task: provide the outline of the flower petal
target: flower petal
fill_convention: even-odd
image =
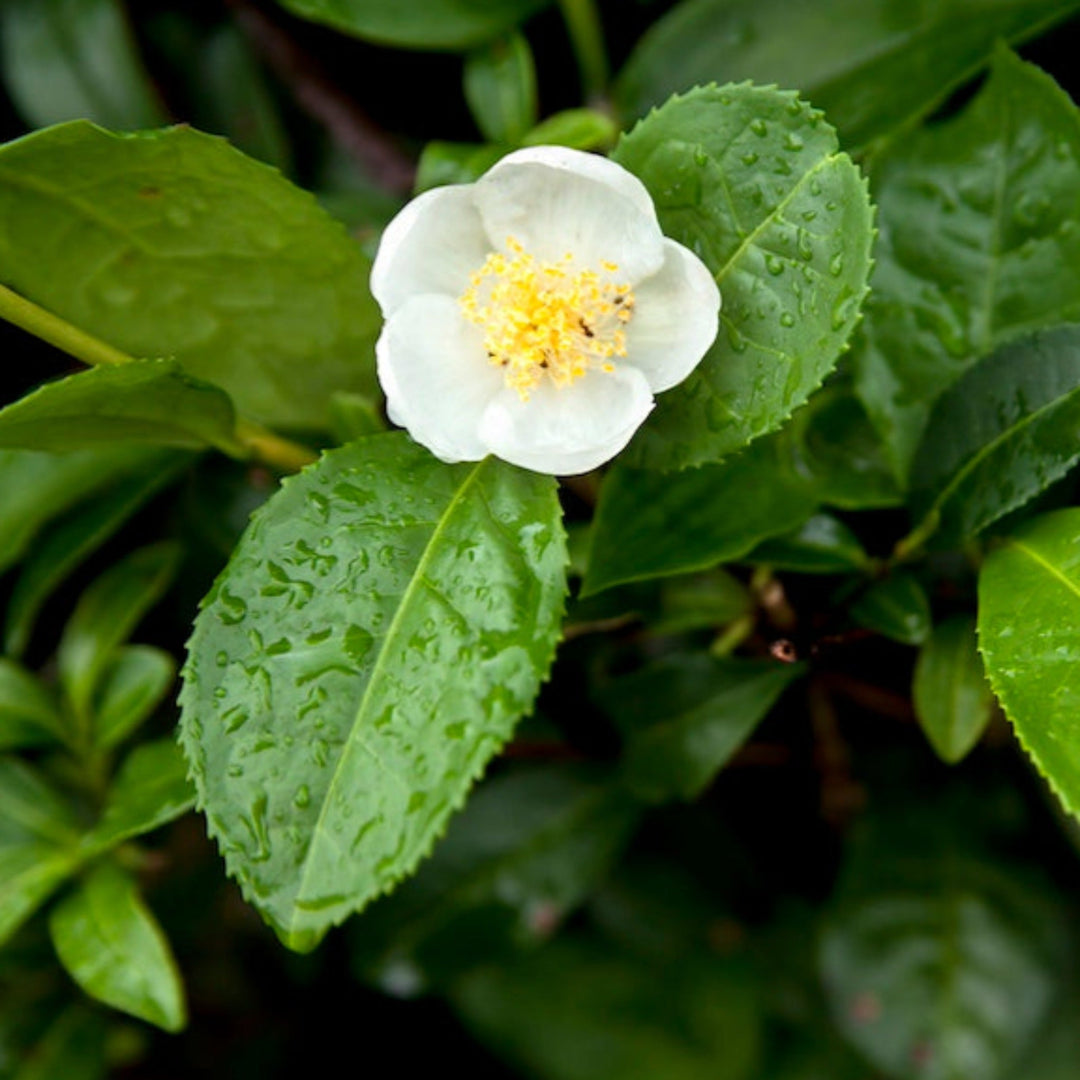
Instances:
[[[470,275],[480,267],[492,248],[473,198],[473,185],[452,185],[427,191],[406,205],[384,229],[371,273],[371,290],[386,316],[391,314],[411,297],[426,293],[438,293],[457,298],[467,289]]]
[[[524,402],[514,390],[503,389],[490,403],[480,423],[480,436],[491,452],[502,459],[534,471],[559,475],[572,475],[586,472],[609,460],[625,446],[655,404],[644,375],[630,367],[620,367],[612,373],[592,371],[569,386],[560,389],[545,380]]]
[[[429,294],[408,300],[388,318],[376,347],[378,377],[385,393],[390,418],[442,460],[449,462],[479,460],[489,452],[478,434],[482,416],[491,402],[506,387],[502,372],[486,359],[481,331],[463,318],[456,300],[449,297]]]
[[[603,261],[618,264],[617,279],[632,285],[660,269],[663,261],[662,235],[649,195],[639,181],[622,167],[596,155],[555,147],[536,147],[512,153],[497,163],[475,183],[474,198],[493,246],[500,251],[511,236],[531,254],[543,262],[557,262],[571,252],[575,267],[597,269]]]
[[[654,393],[668,389],[683,381],[698,364],[715,339],[718,331],[721,297],[713,275],[701,260],[686,247],[670,239],[664,239],[665,262],[657,273],[635,286],[635,312],[626,330],[628,353],[622,362],[640,370],[646,377]]]

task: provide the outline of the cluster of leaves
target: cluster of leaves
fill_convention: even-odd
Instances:
[[[1078,425],[1080,398],[1080,111],[1052,77],[1011,50],[1080,11],[1078,0],[953,0],[903,11],[885,0],[686,0],[655,16],[609,87],[593,5],[560,3],[581,62],[583,101],[548,100],[539,41],[560,25],[544,0],[286,0],[193,18],[164,3],[131,26],[119,0],[0,0],[5,87],[31,133],[0,144],[0,308],[19,381],[0,414],[0,572],[7,572],[0,700],[0,1077],[95,1076],[146,1048],[46,970],[41,932],[84,996],[173,1033],[186,1025],[185,993],[170,946],[142,894],[177,856],[167,833],[135,842],[198,805],[231,878],[287,948],[306,953],[349,918],[327,946],[349,956],[351,981],[392,997],[435,996],[500,1057],[540,1078],[1059,1080],[1078,1070],[1075,815],[1080,814]],[[449,467],[384,425],[372,354],[380,322],[367,285],[372,241],[402,197],[402,160],[298,41],[408,64],[406,48],[462,53],[463,130],[425,131],[413,189],[471,180],[512,147],[550,143],[608,151],[650,189],[664,230],[704,259],[724,293],[720,336],[691,379],[669,392],[613,467],[564,485],[493,459]],[[365,180],[283,100],[290,88],[355,151]],[[162,598],[155,633],[167,648],[127,643]],[[169,691],[183,662],[178,719]],[[56,349],[90,366],[72,374]]]

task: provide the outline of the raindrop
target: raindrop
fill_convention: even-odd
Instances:
[[[793,133],[789,132],[785,140],[785,149],[793,153],[801,151],[804,147],[803,141]]]
[[[741,160],[744,165],[748,167],[753,166],[759,159],[759,155],[754,152],[749,152],[742,155]]]
[[[785,311],[780,316],[780,324],[789,328],[794,326],[796,322],[795,317],[789,312]]]
[[[784,262],[780,257],[770,254],[766,256],[766,267],[769,273],[774,276],[778,276],[783,273],[785,266]]]
[[[310,791],[308,785],[304,784],[299,787],[296,791],[293,798],[293,805],[299,809],[303,809],[310,805]]]
[[[829,264],[829,273],[834,277],[839,277],[843,273],[844,265],[844,256],[842,252],[837,252],[831,258]]]
[[[751,131],[756,135],[760,137],[765,137],[768,133],[768,126],[764,119],[756,118],[750,122],[749,126]]]

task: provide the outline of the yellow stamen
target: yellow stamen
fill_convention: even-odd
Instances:
[[[525,401],[546,376],[559,388],[569,385],[592,369],[613,372],[613,359],[627,355],[625,326],[633,316],[634,298],[630,285],[616,283],[609,278],[619,270],[615,263],[601,262],[602,274],[592,270],[572,271],[573,253],[567,253],[560,263],[539,263],[512,237],[507,238],[508,254],[493,252],[470,278],[470,285],[459,300],[464,316],[484,330],[484,345],[491,363],[504,368],[506,381]]]

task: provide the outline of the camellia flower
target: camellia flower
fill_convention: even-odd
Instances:
[[[655,394],[681,382],[695,367],[717,335],[720,294],[711,273],[691,251],[662,235],[651,199],[638,178],[607,158],[558,147],[536,147],[510,153],[475,183],[436,188],[411,201],[387,226],[374,262],[371,286],[387,320],[377,346],[378,371],[391,419],[445,462],[478,460],[489,454],[540,473],[573,474],[591,470],[621,451],[653,407]]]

